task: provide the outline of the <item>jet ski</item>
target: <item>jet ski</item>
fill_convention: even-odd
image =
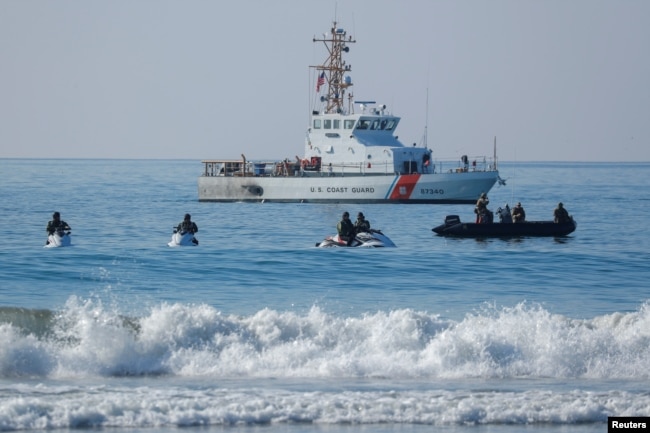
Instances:
[[[315,247],[367,247],[371,248],[375,247],[396,247],[396,245],[385,235],[379,230],[370,229],[370,232],[361,232],[356,234],[355,238],[350,245],[345,241],[340,239],[338,234],[334,236],[327,236],[322,242],[316,243]]]
[[[171,240],[167,245],[171,247],[186,246],[195,246],[199,244],[198,238],[197,240],[192,233],[188,232],[180,232],[175,229],[172,235]]]
[[[51,248],[67,246],[71,246],[71,232],[69,231],[58,230],[54,233],[49,235],[46,242],[45,248]]]

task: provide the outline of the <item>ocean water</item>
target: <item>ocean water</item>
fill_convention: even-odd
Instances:
[[[0,244],[0,432],[109,428],[116,432],[387,432],[582,432],[605,432],[607,416],[650,416],[650,229],[650,163],[503,163],[500,167],[507,184],[490,191],[491,208],[522,201],[529,220],[551,219],[554,207],[561,200],[579,224],[570,237],[475,240],[437,238],[430,229],[452,213],[473,220],[472,205],[348,205],[248,203],[198,203],[195,181],[202,168],[199,161],[65,160],[0,160],[0,206],[6,237]],[[398,245],[389,249],[318,249],[314,244],[331,234],[342,212],[361,212]],[[44,249],[46,223],[56,209],[73,229],[72,247]],[[199,227],[199,247],[168,248],[171,230],[188,211]]]

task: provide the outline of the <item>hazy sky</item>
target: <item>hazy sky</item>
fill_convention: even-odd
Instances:
[[[314,75],[308,66],[320,63],[327,56],[322,43],[312,43],[313,36],[329,31],[333,18],[357,40],[346,59],[352,69],[354,99],[379,101],[403,119],[396,133],[405,144],[420,142],[428,123],[428,142],[437,157],[491,154],[495,135],[501,161],[650,161],[650,0],[303,0],[173,1],[1,0],[0,13],[0,157],[159,158],[235,158],[244,153],[248,159],[283,158],[303,154]]]

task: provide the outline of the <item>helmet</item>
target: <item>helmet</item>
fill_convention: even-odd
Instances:
[[[563,207],[563,203],[561,202],[559,202],[558,205],[559,208],[562,208]]]
[[[359,218],[364,218],[364,214],[361,212],[359,212],[357,216]]]
[[[60,213],[57,211],[55,212],[54,212],[52,216],[54,217],[52,218],[58,218],[60,217]]]
[[[346,210],[343,214],[343,217],[349,217],[349,214]]]
[[[480,198],[485,198],[486,197],[486,193],[484,191],[482,194],[481,192]]]
[[[186,213],[184,217],[184,219],[188,220],[191,219],[191,215],[188,213]]]

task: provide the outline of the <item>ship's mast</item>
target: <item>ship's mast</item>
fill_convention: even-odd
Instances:
[[[323,39],[314,37],[313,42],[323,42],[329,52],[329,56],[323,64],[315,67],[318,72],[317,80],[324,74],[324,84],[327,90],[327,96],[320,97],[326,104],[325,113],[344,113],[343,106],[345,94],[348,87],[352,86],[351,80],[344,77],[344,73],[351,71],[351,66],[346,64],[342,57],[343,52],[349,52],[348,44],[356,43],[351,36],[347,37],[347,33],[344,29],[338,28],[334,20],[330,34],[324,35]]]

